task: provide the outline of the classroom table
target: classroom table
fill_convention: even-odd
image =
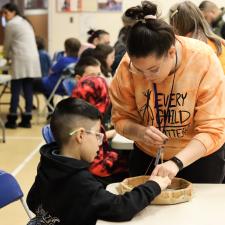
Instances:
[[[124,150],[132,150],[133,148],[133,142],[134,144],[133,140],[128,139],[121,135],[117,133],[113,139],[112,138],[111,146],[113,149]]]
[[[128,225],[225,225],[225,184],[193,184],[193,197],[190,202],[182,203],[174,205],[150,205],[143,210],[134,217],[131,221],[118,223],[99,220],[97,221],[96,225],[117,225],[115,224]],[[114,193],[117,193],[116,188],[118,186],[118,182],[107,186],[107,190]]]
[[[3,74],[5,75],[0,74],[0,84],[4,84],[3,85],[8,82],[11,81],[12,78],[11,75],[7,75]]]

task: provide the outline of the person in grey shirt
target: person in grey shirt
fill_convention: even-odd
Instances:
[[[6,22],[4,44],[4,57],[11,62],[11,71],[12,75],[11,88],[11,93],[10,108],[9,113],[7,116],[6,128],[16,128],[17,126],[16,122],[17,118],[17,110],[19,102],[19,98],[22,88],[25,100],[25,110],[22,115],[22,119],[18,126],[28,128],[32,127],[30,121],[32,117],[33,93],[33,89],[32,82],[34,77],[40,77],[41,75],[40,63],[36,44],[35,37],[32,25],[23,17],[21,15],[18,8],[14,3],[8,3],[2,6],[2,16],[5,18]]]

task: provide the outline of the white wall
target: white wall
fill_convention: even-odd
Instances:
[[[56,0],[49,0],[49,5],[48,9],[49,13],[49,22],[48,26],[49,30],[49,51],[52,55],[57,50],[63,49],[63,44],[65,39],[71,37],[76,37],[84,42],[87,40],[87,36],[86,32],[91,28],[98,29],[103,29],[109,32],[111,36],[111,44],[113,45],[117,38],[118,32],[122,25],[121,18],[123,12],[107,12],[109,13],[101,12],[96,13],[86,12],[80,13],[76,12],[68,13],[60,13],[56,11]],[[174,4],[178,2],[182,2],[182,0],[153,0],[158,5],[163,17],[165,17],[168,13],[169,8]],[[140,4],[142,0],[123,0],[123,11],[132,6]],[[219,6],[225,6],[225,0],[213,0]],[[197,5],[203,0],[194,0],[193,2]],[[70,22],[72,18],[73,22]],[[94,1],[90,0],[88,1]]]

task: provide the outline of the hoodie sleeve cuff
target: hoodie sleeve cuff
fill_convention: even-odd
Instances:
[[[148,181],[143,185],[146,185],[149,189],[150,187],[152,191],[154,196],[155,197],[161,193],[161,189],[158,183],[154,181]]]

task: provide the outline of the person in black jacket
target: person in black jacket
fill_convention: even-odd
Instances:
[[[40,150],[41,156],[37,171],[37,175],[34,183],[28,194],[27,201],[29,207],[32,212],[36,214],[35,220],[37,224],[66,225],[92,225],[96,224],[97,219],[101,219],[111,221],[125,221],[129,220],[137,213],[143,209],[164,189],[169,185],[171,181],[168,177],[151,177],[150,180],[134,189],[130,192],[123,195],[115,195],[105,190],[103,186],[88,170],[89,164],[94,158],[102,141],[103,135],[99,133],[100,125],[100,113],[96,108],[83,100],[72,98],[67,98],[58,103],[51,119],[50,126],[54,136],[56,143],[43,145]]]

